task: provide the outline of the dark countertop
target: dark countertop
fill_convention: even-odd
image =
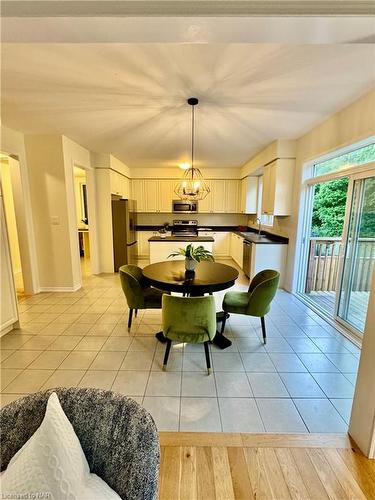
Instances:
[[[283,237],[269,234],[263,234],[260,236],[255,232],[252,231],[244,232],[235,231],[235,233],[241,236],[247,241],[257,244],[288,244],[288,239]]]
[[[173,242],[180,241],[181,243],[186,242],[213,242],[215,241],[213,237],[205,237],[201,236],[195,237],[182,236],[184,237],[168,236],[164,238],[163,238],[159,236],[153,236],[147,240],[150,242]]]
[[[211,230],[214,232],[233,232],[245,238],[246,240],[256,244],[288,244],[288,238],[270,233],[265,230],[262,230],[262,236],[258,238],[257,230],[249,227],[247,231],[239,231],[237,226],[217,226],[203,225],[198,227],[198,231]],[[154,236],[148,240],[151,241],[174,241],[178,240],[185,241],[214,241],[214,237],[206,237],[200,236],[191,238],[191,240],[187,238],[173,237],[161,238],[158,236]],[[143,225],[136,228],[139,231],[157,231],[163,227],[160,225]]]

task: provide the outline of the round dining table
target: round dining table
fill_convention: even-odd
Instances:
[[[238,270],[231,266],[220,263],[204,261],[197,264],[195,271],[185,271],[185,262],[182,260],[174,260],[172,261],[165,261],[151,264],[143,268],[142,273],[146,284],[166,292],[174,292],[184,294],[190,296],[200,296],[227,289],[233,286],[239,275]],[[212,342],[223,350],[231,345],[231,341],[218,331]],[[167,342],[162,332],[158,332],[155,337],[162,342]],[[225,312],[218,312],[216,321],[221,322],[224,318]]]

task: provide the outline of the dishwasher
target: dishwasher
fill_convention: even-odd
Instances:
[[[251,266],[251,265],[252,243],[244,239],[243,242],[243,263],[242,267],[243,271],[248,278],[250,278]]]

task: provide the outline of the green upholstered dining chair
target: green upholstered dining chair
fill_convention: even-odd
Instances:
[[[163,295],[162,304],[162,323],[164,336],[168,339],[163,364],[163,370],[166,370],[169,354],[173,340],[186,343],[203,343],[205,352],[208,376],[211,372],[211,367],[208,343],[216,336],[216,322],[215,301],[213,296],[193,297],[182,297]]]
[[[144,283],[144,279],[142,273],[142,269],[134,265],[124,265],[119,268],[119,272],[122,288],[127,300],[129,309],[128,326],[128,330],[130,330],[133,316],[133,311],[137,314],[138,309],[161,309],[162,305],[162,298],[163,292],[151,287]]]
[[[247,292],[242,292],[230,291],[225,294],[222,307],[225,313],[234,313],[258,317],[260,317],[264,345],[266,341],[265,315],[269,312],[271,303],[277,291],[280,275],[278,271],[266,269],[260,272],[253,277]],[[224,333],[225,325],[228,315],[224,314],[222,325],[221,333]]]

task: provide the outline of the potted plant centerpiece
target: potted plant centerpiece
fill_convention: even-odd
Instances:
[[[170,254],[167,258],[181,255],[185,257],[185,269],[191,272],[195,270],[196,265],[200,262],[205,260],[210,261],[214,261],[214,258],[211,252],[203,247],[202,245],[195,247],[191,244],[187,244],[186,248],[182,248]]]

